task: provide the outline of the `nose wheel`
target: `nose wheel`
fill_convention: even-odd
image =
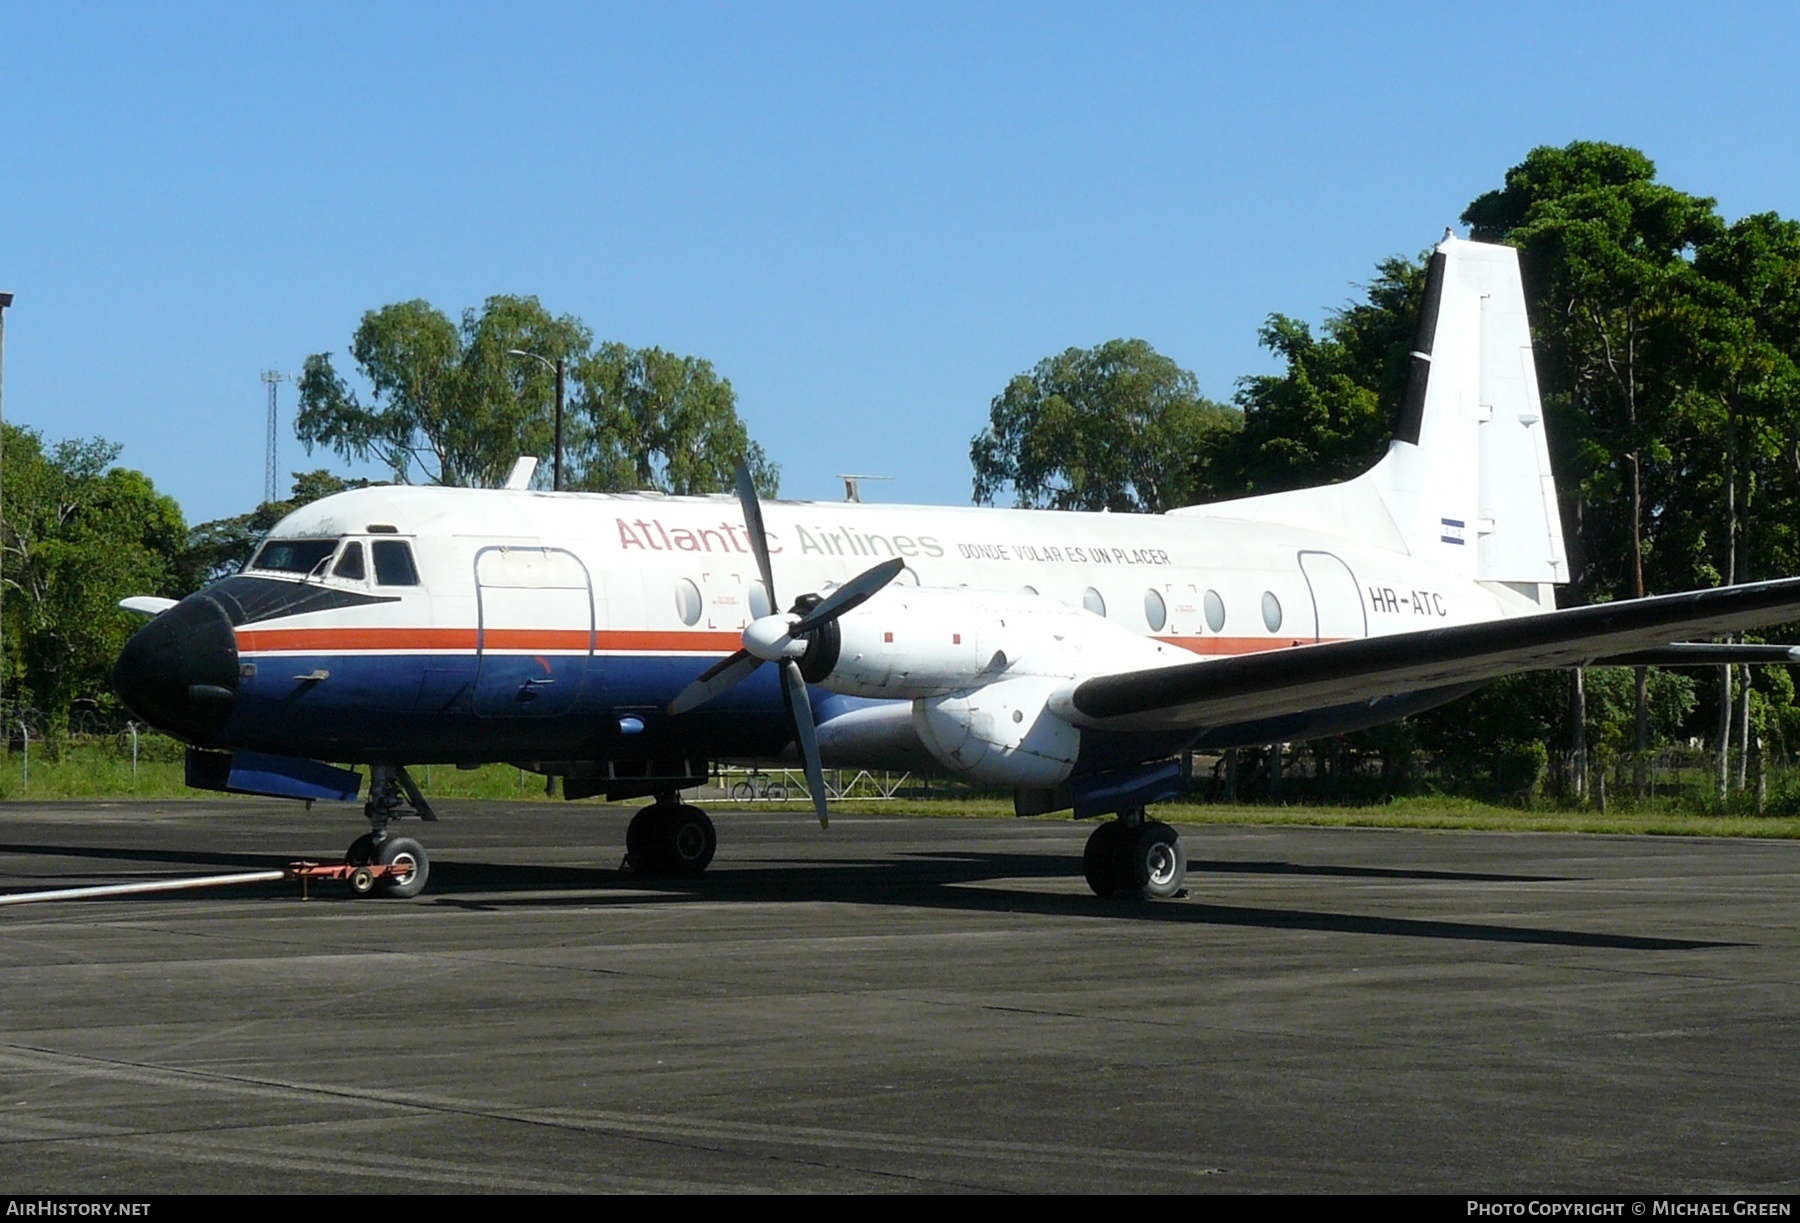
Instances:
[[[1129,815],[1098,825],[1090,836],[1083,853],[1083,873],[1091,889],[1101,898],[1134,897],[1153,899],[1174,897],[1182,892],[1187,866],[1185,852],[1176,829],[1162,822],[1145,820],[1139,812],[1134,820]]]
[[[372,834],[366,834],[353,841],[345,855],[345,865],[356,868],[348,875],[348,884],[353,895],[359,896],[372,894],[397,899],[410,899],[423,891],[429,876],[429,858],[422,844],[413,838],[389,835],[378,839]]]

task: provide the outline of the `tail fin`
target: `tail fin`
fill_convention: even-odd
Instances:
[[[1432,254],[1411,377],[1397,431],[1386,457],[1368,475],[1412,554],[1475,579],[1524,585],[1567,582],[1568,568],[1537,383],[1517,253],[1513,248],[1446,238]]]

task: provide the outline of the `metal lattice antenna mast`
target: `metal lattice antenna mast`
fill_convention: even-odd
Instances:
[[[277,386],[288,377],[278,371],[264,370],[260,377],[268,386],[266,461],[265,468],[265,504],[278,500],[277,452]]]

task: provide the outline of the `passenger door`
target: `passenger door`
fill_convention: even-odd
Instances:
[[[550,717],[570,711],[579,699],[593,656],[595,607],[591,576],[575,553],[555,547],[514,546],[481,548],[475,560],[478,613],[477,664],[473,711],[480,717]]]
[[[1321,551],[1300,551],[1299,563],[1308,584],[1315,615],[1315,642],[1367,637],[1368,633],[1366,609],[1363,604],[1361,586],[1345,562],[1333,554]]]

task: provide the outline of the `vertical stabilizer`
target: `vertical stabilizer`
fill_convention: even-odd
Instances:
[[[1516,251],[1509,247],[1469,242],[1447,236],[1432,256],[1410,379],[1397,431],[1387,456],[1369,475],[1413,555],[1478,580],[1524,584],[1567,582],[1568,572]]]

